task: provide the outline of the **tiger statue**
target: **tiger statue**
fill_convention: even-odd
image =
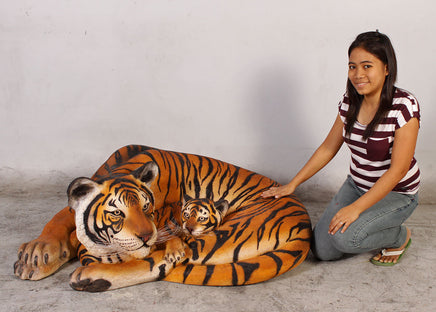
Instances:
[[[76,178],[68,188],[68,206],[56,214],[44,227],[39,237],[19,247],[17,260],[14,265],[14,274],[22,279],[39,280],[56,272],[63,264],[77,256],[81,264],[70,276],[70,285],[73,289],[93,292],[110,290],[156,280],[198,285],[221,286],[244,285],[262,282],[279,275],[299,265],[306,257],[309,251],[312,231],[310,219],[305,208],[294,195],[278,198],[261,198],[261,193],[277,183],[266,177],[233,165],[208,157],[162,150],[140,145],[130,145],[117,150],[96,172],[91,178]],[[192,198],[205,198],[227,200],[230,211],[221,225],[206,235],[194,236],[182,241],[178,236],[172,208],[168,208],[181,201],[185,193]]]
[[[208,198],[191,198],[189,195],[185,194],[182,203],[180,221],[182,228],[195,236],[201,235],[209,232],[220,226],[223,221],[225,216],[229,209],[229,204],[227,200],[220,200],[216,202]]]

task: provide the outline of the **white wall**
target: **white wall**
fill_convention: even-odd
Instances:
[[[72,1],[64,0],[42,1],[0,1],[0,183],[12,183],[23,179],[37,181],[53,180],[91,174],[116,148],[132,143],[211,156],[262,173],[284,183],[300,168],[323,139],[337,114],[337,104],[345,89],[347,69],[347,48],[359,32],[378,29],[390,36],[396,50],[399,64],[399,80],[397,85],[412,91],[420,101],[422,112],[422,125],[416,154],[423,173],[422,202],[435,202],[435,168],[433,164],[435,152],[435,118],[434,92],[436,88],[435,69],[435,3],[424,0],[367,0],[363,2],[345,0],[329,1],[239,1],[169,0],[147,1]],[[337,189],[344,179],[348,169],[348,152],[345,146],[334,162],[300,188],[299,195],[306,199],[324,199]]]

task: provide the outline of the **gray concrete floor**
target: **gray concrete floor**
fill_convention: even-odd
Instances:
[[[317,262],[310,253],[305,262],[295,269],[269,281],[260,284],[240,287],[204,287],[162,282],[154,282],[102,293],[85,293],[75,291],[68,286],[69,274],[78,266],[77,262],[70,262],[54,275],[37,282],[19,280],[13,274],[13,264],[16,259],[16,251],[21,243],[35,238],[49,219],[67,203],[62,186],[60,190],[42,186],[31,190],[25,188],[9,187],[0,189],[0,210],[1,214],[0,229],[0,277],[0,311],[193,311],[240,311],[436,311],[436,227],[436,205],[420,205],[407,222],[412,231],[412,244],[399,264],[388,268],[374,266],[368,261],[372,253],[355,256],[334,262]],[[314,224],[317,221],[325,205],[321,203],[305,203]]]

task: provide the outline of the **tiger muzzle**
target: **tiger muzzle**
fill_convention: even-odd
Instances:
[[[144,244],[148,246],[152,244],[148,244],[148,243],[153,236],[153,235],[152,231],[151,233],[144,233],[136,236],[139,238],[144,242]]]

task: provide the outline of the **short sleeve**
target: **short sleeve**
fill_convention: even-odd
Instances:
[[[346,117],[349,107],[349,99],[345,93],[343,97],[338,104],[338,108],[340,117],[343,123],[345,124],[346,122]]]
[[[396,125],[396,129],[403,127],[409,121],[413,118],[417,118],[420,122],[420,109],[419,104],[416,98],[411,94],[404,91],[400,91],[401,96],[394,98],[394,103],[393,108],[396,112],[396,119],[397,117]]]

